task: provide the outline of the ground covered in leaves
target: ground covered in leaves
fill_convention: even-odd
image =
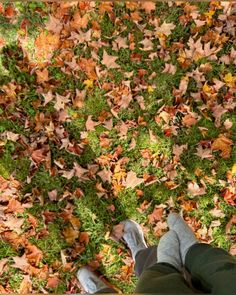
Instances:
[[[101,273],[115,286],[128,293],[134,290],[136,279],[133,274],[133,263],[127,248],[118,241],[122,229],[118,226],[112,231],[113,227],[126,218],[131,218],[142,224],[149,245],[154,245],[167,229],[166,218],[169,210],[176,210],[182,214],[201,241],[222,247],[235,255],[236,152],[236,96],[236,58],[235,35],[236,5],[232,2],[188,3],[82,2],[55,3],[22,2],[0,4],[0,256],[0,293],[26,292],[72,293],[81,292],[74,273],[79,267],[88,264]]]

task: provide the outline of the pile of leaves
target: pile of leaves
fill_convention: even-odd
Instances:
[[[0,4],[0,231],[0,293],[79,293],[81,289],[75,275],[78,268],[87,265],[99,272],[115,287],[132,294],[136,281],[133,272],[133,263],[129,251],[119,240],[122,234],[122,227],[116,224],[129,217],[141,224],[149,245],[157,244],[159,239],[167,230],[166,217],[171,210],[179,211],[193,229],[199,240],[228,250],[232,255],[236,254],[235,206],[236,202],[236,44],[235,40],[236,3],[215,1],[198,3],[180,2],[157,3],[151,2],[93,2],[79,1],[57,2],[8,3]]]

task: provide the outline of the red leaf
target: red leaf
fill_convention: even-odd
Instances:
[[[148,215],[148,223],[151,224],[161,220],[163,215],[163,208],[158,208],[156,207],[151,214]]]

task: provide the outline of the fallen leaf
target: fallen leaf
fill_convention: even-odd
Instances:
[[[47,30],[52,32],[58,34],[60,33],[63,27],[62,20],[57,18],[52,15],[49,15],[49,20],[46,24],[46,28]]]
[[[212,150],[220,150],[221,152],[220,156],[225,159],[229,158],[231,153],[231,146],[233,145],[233,141],[230,139],[226,137],[222,134],[220,134],[218,138],[214,140],[213,144],[212,145]]]
[[[37,83],[43,83],[48,81],[49,79],[49,73],[47,69],[48,68],[45,68],[41,70],[36,70],[37,79]]]
[[[127,174],[126,180],[125,183],[125,187],[128,188],[132,188],[132,189],[144,182],[144,179],[143,178],[139,178],[137,177],[135,172],[131,171],[130,170]]]
[[[163,208],[161,208],[155,207],[152,213],[148,215],[148,223],[151,224],[152,224],[158,221],[161,221],[163,214]]]
[[[70,225],[69,227],[65,228],[62,233],[63,233],[63,234],[65,238],[67,243],[69,244],[73,244],[79,236],[79,234],[78,230],[74,230]]]
[[[32,282],[29,275],[25,275],[24,274],[23,279],[20,284],[18,292],[20,293],[18,294],[30,294],[32,290]]]
[[[203,148],[202,145],[199,145],[197,148],[197,153],[194,153],[202,159],[211,159],[213,158],[212,151],[211,149],[207,148]]]
[[[91,119],[92,117],[93,116],[89,115],[85,125],[88,132],[89,131],[95,131],[95,130],[94,126],[95,127],[100,124],[99,122],[95,122]]]
[[[176,26],[175,24],[171,23],[167,23],[164,21],[162,25],[160,27],[156,27],[155,30],[157,33],[161,33],[167,36],[168,37],[172,32],[172,31]]]
[[[116,69],[121,67],[115,62],[118,58],[117,56],[108,55],[106,51],[104,49],[103,54],[102,64],[105,65],[109,70],[109,68],[112,69]]]
[[[236,245],[232,245],[229,250],[229,252],[232,256],[236,256]]]
[[[47,280],[47,283],[46,288],[56,288],[58,285],[60,281],[58,277],[58,276],[54,275],[56,276],[49,277]]]
[[[232,225],[236,225],[236,215],[233,215],[230,219],[226,226],[225,230],[227,235],[231,234],[230,233],[231,227]]]
[[[196,182],[190,182],[189,181],[187,190],[190,195],[195,196],[204,195],[206,192],[204,187],[200,187]]]
[[[145,10],[146,13],[152,13],[150,12],[155,11],[156,7],[156,3],[152,1],[144,1],[142,2],[141,3],[141,8]]]

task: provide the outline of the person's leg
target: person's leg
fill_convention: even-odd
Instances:
[[[188,286],[186,282],[180,272],[171,265],[166,263],[156,263],[156,264],[143,271],[140,277],[136,288],[135,293],[142,293],[149,294],[147,293],[164,294],[193,294],[193,292]]]
[[[135,264],[134,268],[136,276],[139,278],[143,271],[157,263],[157,246],[152,246],[145,249],[141,250],[136,254],[135,259]]]
[[[199,287],[206,292],[216,295],[236,295],[236,259],[222,249],[218,248],[214,248],[207,244],[197,244],[192,246],[191,246],[186,255],[185,265],[187,269],[190,273],[192,277],[192,281],[194,286]]]
[[[145,249],[140,251],[136,254],[135,261],[135,268],[137,272],[139,272],[140,276],[135,292],[136,293],[140,293],[171,294],[193,294],[192,290],[188,286],[186,282],[180,272],[182,265],[179,250],[179,243],[177,235],[174,231],[170,231],[161,238],[158,247],[154,247]]]
[[[179,215],[175,213],[171,213],[168,217],[167,221],[170,229],[175,231],[177,233],[180,243],[180,251],[183,263],[191,275],[194,286],[201,289],[206,292],[210,292],[215,295],[217,294],[230,295],[236,294],[236,259],[222,249],[214,248],[209,245],[200,243],[196,239],[193,232],[190,228]]]

